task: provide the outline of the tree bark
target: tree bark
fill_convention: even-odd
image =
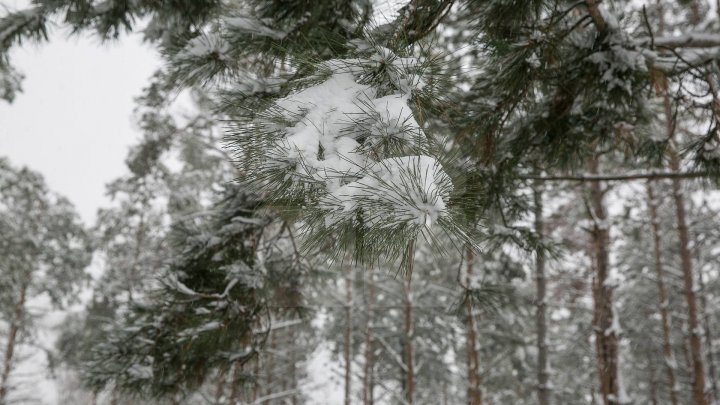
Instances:
[[[373,330],[375,299],[373,272],[373,268],[370,267],[367,272],[367,319],[365,341],[365,358],[363,376],[363,401],[364,405],[373,405],[374,401],[374,341]]]
[[[297,368],[297,350],[290,350],[290,390],[298,391]],[[293,326],[287,329],[290,342],[296,342],[295,330]],[[295,405],[297,403],[297,399],[298,395],[295,393],[290,396],[290,401],[291,405]]]
[[[352,355],[351,351],[353,327],[352,322],[352,304],[353,296],[352,292],[353,278],[353,268],[349,267],[346,279],[346,303],[345,308],[346,322],[346,326],[344,334],[344,359],[345,363],[344,378],[344,401],[345,405],[351,405],[351,389]]]
[[[701,335],[699,326],[697,300],[693,285],[694,283],[692,258],[689,246],[689,233],[687,225],[684,197],[682,191],[682,185],[679,178],[672,178],[672,193],[675,205],[675,210],[679,243],[679,249],[684,286],[684,294],[687,302],[688,312],[688,323],[690,350],[690,355],[692,362],[693,386],[693,399],[696,405],[708,405],[705,395],[705,382]],[[663,101],[667,138],[670,143],[669,147],[670,169],[674,172],[680,172],[680,160],[675,142],[675,124],[672,106],[668,91],[669,85],[666,77],[661,77],[662,83],[659,87]],[[664,16],[661,8],[660,15],[661,24],[664,24]],[[697,22],[699,12],[697,12],[693,22]]]
[[[233,404],[240,403],[241,400],[242,390],[241,391],[242,384],[239,380],[242,372],[242,365],[239,361],[235,365],[232,377],[230,399],[230,403]]]
[[[411,283],[411,279],[414,263],[414,240],[409,245],[407,251],[408,272],[404,284],[404,334],[403,339],[405,368],[405,379],[404,388],[405,400],[407,404],[413,405],[414,383],[413,341],[414,332],[413,323],[413,309]]]
[[[13,364],[15,348],[23,319],[25,315],[25,307],[27,290],[29,286],[29,279],[21,285],[20,293],[13,312],[13,318],[10,325],[10,329],[8,335],[8,339],[5,350],[2,375],[0,377],[0,404],[5,404],[9,390],[9,379]]]
[[[668,311],[669,301],[664,279],[664,272],[662,256],[662,243],[660,223],[658,215],[658,203],[656,199],[652,182],[648,182],[647,186],[648,200],[648,206],[650,215],[653,238],[653,247],[656,277],[656,281],[659,299],[659,309],[661,317],[663,336],[663,350],[664,360],[670,391],[670,397],[672,405],[678,405],[676,389],[676,381],[674,369],[676,363],[670,338],[670,324]]]
[[[479,352],[477,346],[477,328],[473,311],[472,299],[466,299],[466,322],[468,353],[467,367],[468,371],[468,386],[467,397],[469,405],[482,405],[481,376],[479,366]],[[466,288],[472,288],[472,276],[475,259],[475,255],[470,246],[466,247]]]
[[[718,398],[717,373],[715,363],[713,356],[714,351],[713,346],[713,339],[710,324],[711,324],[710,315],[707,311],[707,301],[705,295],[705,287],[702,266],[698,270],[698,281],[700,289],[700,302],[703,319],[704,336],[707,347],[707,356],[708,370],[710,377],[710,381],[712,396],[712,400],[716,402]]]
[[[684,292],[688,309],[688,324],[690,336],[690,346],[693,374],[693,398],[696,405],[708,405],[705,395],[705,381],[701,335],[698,317],[698,310],[696,293],[694,289],[694,282],[692,257],[689,245],[689,233],[687,224],[684,198],[682,190],[682,185],[679,179],[672,179],[672,193],[675,204],[675,210],[679,240],[679,249],[684,286]],[[672,110],[669,97],[665,91],[664,102],[669,139],[673,139],[674,125],[672,118]],[[680,160],[674,145],[670,146],[670,167],[672,171],[680,172]]]
[[[276,347],[276,331],[270,331],[269,342],[269,349],[271,350],[266,351],[266,355],[265,358],[267,359],[266,364],[265,370],[266,374],[266,385],[265,389],[266,395],[270,395],[273,393],[274,373],[274,355]]]
[[[254,371],[253,369],[255,380],[253,386],[252,396],[251,398],[254,403],[259,395],[260,383],[259,385],[260,377],[260,353],[256,353],[254,360]]]
[[[536,318],[537,340],[538,359],[537,368],[537,378],[538,382],[537,391],[539,405],[550,405],[549,371],[547,347],[546,302],[545,254],[545,252],[541,246],[536,252]],[[535,232],[539,242],[543,242],[544,236],[543,205],[542,198],[542,193],[539,189],[537,182],[534,189],[535,221]]]
[[[618,397],[618,337],[613,326],[613,314],[612,287],[606,283],[609,273],[609,227],[607,213],[604,202],[604,193],[599,182],[593,182],[589,184],[590,198],[590,214],[594,224],[591,233],[594,259],[595,275],[593,282],[593,299],[594,303],[593,318],[593,326],[595,333],[595,340],[597,364],[600,386],[600,392],[604,405],[617,403]],[[594,174],[598,173],[599,163],[598,158],[591,158],[589,162],[589,171]]]
[[[657,388],[657,382],[655,376],[655,372],[654,368],[653,359],[649,359],[648,363],[649,365],[651,376],[650,375],[649,394],[652,405],[658,405]]]
[[[711,387],[713,397],[712,399],[716,402],[720,400],[720,396],[718,390],[718,376],[714,359],[714,351],[712,345],[713,340],[711,335],[709,315],[707,311],[706,295],[703,277],[703,270],[701,266],[698,270],[698,279],[701,291],[701,301],[703,316],[703,321],[705,329],[705,335],[707,347],[707,358],[709,370]],[[712,110],[716,120],[720,120],[720,96],[716,84],[716,77],[707,71],[705,75],[705,80],[713,97]],[[716,4],[718,16],[720,19],[720,0],[716,0]]]

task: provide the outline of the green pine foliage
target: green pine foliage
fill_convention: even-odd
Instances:
[[[0,18],[0,98],[10,101],[20,92],[21,76],[10,64],[9,51],[22,43],[47,41],[55,24],[110,40],[136,30],[159,49],[165,62],[139,100],[136,115],[143,140],[127,156],[129,174],[108,186],[116,205],[101,211],[95,234],[105,270],[86,309],[59,342],[65,364],[79,373],[93,394],[136,395],[187,401],[213,396],[216,403],[304,399],[302,363],[316,354],[313,347],[330,341],[336,363],[345,361],[343,332],[350,325],[355,385],[370,341],[377,398],[400,403],[408,386],[406,348],[413,347],[417,403],[468,402],[468,387],[470,324],[475,329],[484,397],[490,403],[534,403],[535,366],[540,357],[534,341],[535,311],[533,253],[547,252],[547,343],[552,403],[626,402],[626,398],[599,398],[595,343],[603,333],[617,336],[622,381],[636,403],[665,403],[671,397],[662,372],[671,360],[659,358],[657,305],[673,307],[673,348],[682,353],[687,330],[674,219],[673,202],[663,200],[660,206],[670,300],[658,305],[646,201],[636,188],[604,182],[599,193],[609,207],[610,220],[597,222],[587,184],[569,187],[541,182],[559,175],[586,179],[590,161],[616,174],[692,170],[714,181],[719,167],[718,20],[699,0],[641,5],[628,1],[494,0],[405,0],[386,7],[372,0],[119,1],[38,0],[27,10],[13,11]],[[692,233],[697,264],[694,275],[707,275],[702,307],[704,341],[711,347],[717,322],[717,272],[710,270],[715,251],[714,205],[696,205],[699,185],[686,182]],[[610,277],[599,287],[593,234],[609,228]],[[596,291],[614,294],[612,331],[594,331]],[[531,228],[534,191],[542,191],[549,201],[543,233]],[[688,363],[677,365],[677,392],[683,404],[692,401],[692,374]],[[180,121],[171,110],[176,96],[188,94],[200,112]],[[74,224],[54,217],[46,222],[54,232]],[[58,303],[78,288],[70,282],[58,290]],[[16,233],[0,239],[7,252],[14,252]],[[707,365],[717,362],[717,348],[707,348]],[[357,296],[336,306],[348,286]],[[464,273],[468,254],[475,259],[472,275]],[[367,308],[369,287],[375,288],[374,309]],[[403,323],[410,307],[414,320],[408,332]],[[708,370],[708,392],[717,378]],[[6,309],[14,297],[2,295]]]

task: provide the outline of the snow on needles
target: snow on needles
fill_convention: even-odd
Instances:
[[[345,185],[331,193],[325,200],[328,207],[334,207],[333,214],[326,217],[326,223],[329,224],[344,217],[353,218],[357,209],[361,209],[365,215],[366,226],[391,227],[404,224],[429,227],[441,217],[447,214],[446,202],[451,188],[451,182],[435,158],[427,156],[408,156],[382,160],[371,167],[363,178]]]
[[[330,227],[342,222],[357,223],[358,213],[362,213],[362,225],[368,227],[385,228],[407,226],[419,232],[430,227],[447,214],[447,205],[452,186],[450,179],[438,161],[424,152],[427,140],[408,103],[413,89],[404,86],[393,92],[380,94],[377,88],[357,80],[367,73],[366,68],[381,63],[373,59],[328,61],[322,66],[330,72],[328,77],[318,83],[276,101],[270,111],[275,123],[269,126],[264,122],[257,127],[270,128],[275,137],[269,148],[259,153],[264,156],[254,164],[261,170],[285,170],[284,181],[289,181],[300,188],[310,184],[320,189],[316,207],[323,211],[325,227]],[[403,83],[423,84],[421,80],[410,80]],[[404,73],[398,69],[393,75]]]
[[[350,134],[347,129],[352,123],[351,117],[363,113],[356,101],[371,87],[357,84],[350,73],[333,75],[326,81],[280,100],[276,104],[282,114],[291,120],[299,115],[303,117],[292,127],[288,128],[286,138],[280,141],[272,153],[278,160],[297,165],[297,170],[303,174],[309,175],[320,180],[328,180],[328,187],[338,187],[338,175],[357,175],[365,165],[362,155],[354,152],[361,146]]]

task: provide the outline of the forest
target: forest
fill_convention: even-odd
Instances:
[[[53,30],[94,37],[103,46],[138,32],[163,60],[136,101],[133,119],[141,137],[127,152],[125,173],[105,186],[111,202],[98,211],[95,223],[84,224],[70,200],[51,190],[41,174],[3,155],[0,121],[0,405],[49,403],[22,364],[39,360],[57,388],[57,403],[86,405],[175,404],[425,404],[432,405],[589,404],[720,405],[720,124],[720,0],[32,0],[27,8],[0,7],[0,103],[21,99],[24,74],[14,66],[11,50],[50,41]],[[44,317],[50,309],[63,316],[50,345],[40,344]]]

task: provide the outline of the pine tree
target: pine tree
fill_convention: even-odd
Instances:
[[[1,319],[8,324],[7,335],[3,338],[2,359],[0,374],[0,404],[10,403],[13,390],[12,373],[16,365],[22,345],[30,343],[34,315],[29,308],[29,302],[41,295],[47,296],[54,307],[61,307],[75,301],[75,296],[88,275],[84,271],[90,260],[90,241],[73,207],[68,200],[49,191],[41,175],[26,168],[15,168],[4,157],[0,161],[0,270],[2,271],[0,301],[2,305]]]
[[[403,402],[436,401],[438,391],[451,401],[519,403],[531,395],[525,384],[535,384],[525,351],[533,343],[513,336],[536,321],[538,382],[543,397],[547,370],[553,380],[571,381],[551,393],[558,402],[626,403],[623,387],[639,387],[631,396],[654,401],[707,403],[703,385],[714,353],[703,356],[703,341],[709,349],[714,319],[702,316],[698,303],[707,311],[716,297],[708,287],[699,297],[694,285],[703,268],[693,261],[692,200],[681,195],[689,178],[718,176],[718,19],[702,1],[666,2],[644,5],[615,1],[406,0],[382,19],[374,2],[366,0],[250,0],[229,4],[217,1],[109,2],[39,0],[29,9],[0,18],[0,96],[11,100],[21,84],[6,54],[12,45],[47,39],[48,22],[54,18],[77,32],[94,31],[103,39],[115,38],[146,20],[145,37],[158,46],[167,62],[140,103],[145,140],[127,160],[133,177],[126,185],[142,203],[142,178],[163,182],[169,207],[150,227],[173,242],[162,265],[161,288],[152,292],[128,286],[127,311],[117,315],[87,374],[91,382],[152,393],[189,396],[208,387],[239,399],[245,380],[256,383],[254,399],[282,394],[295,374],[279,372],[277,350],[284,332],[274,331],[258,313],[267,310],[271,325],[289,319],[274,301],[286,298],[298,305],[306,259],[322,270],[340,271],[347,266],[378,273],[372,313],[352,305],[352,316],[334,318],[330,330],[348,326],[345,361],[349,389],[362,344],[366,344],[365,401],[373,401],[373,381],[390,380],[390,388],[377,388],[378,395],[403,390]],[[665,219],[673,208],[677,224],[661,223],[662,238],[631,238],[632,248],[612,238],[616,231],[628,236],[648,227],[649,211],[620,217],[610,212],[621,199],[645,207],[648,201],[632,199],[622,181],[671,179],[674,205],[659,204],[655,217]],[[173,93],[203,87],[211,112],[182,128],[164,112]],[[588,192],[587,207],[564,204],[561,211],[551,208],[572,193],[552,188],[543,197],[548,204],[547,233],[531,220],[544,219],[533,191],[539,181],[578,181]],[[144,258],[131,250],[147,239],[145,219],[121,230],[136,240],[115,250],[121,281],[130,285]],[[650,340],[668,322],[645,319],[668,301],[670,319],[687,311],[688,348],[679,332]],[[435,321],[441,310],[424,310],[425,292],[447,287],[436,299],[458,298],[461,320]],[[446,379],[428,378],[426,363],[442,371],[441,351],[457,356],[468,351],[468,368]],[[180,145],[187,164],[179,177],[165,169],[162,156]],[[545,254],[554,240],[561,240],[565,256],[542,270]],[[662,352],[686,353],[688,367],[659,364]],[[530,264],[529,251],[537,258],[537,300],[532,299],[531,267],[515,265],[515,258]],[[678,392],[661,387],[660,368],[677,372]],[[221,309],[241,304],[253,310],[232,322]],[[227,123],[226,152],[217,150],[216,122]],[[648,274],[667,270],[667,300]],[[207,325],[236,328],[234,341]],[[466,271],[448,284],[447,272],[456,265]],[[190,349],[185,358],[173,339],[181,339]],[[400,268],[408,276],[401,281],[387,276]],[[582,225],[589,230],[591,246],[583,246]],[[542,354],[544,326],[552,346]],[[344,285],[356,293],[359,275]],[[541,321],[546,293],[549,323]],[[434,334],[428,325],[443,325],[446,333]],[[235,186],[212,187],[237,176]],[[263,388],[255,371],[267,368]],[[277,266],[270,270],[261,265],[270,256]],[[384,304],[403,310],[379,314]],[[542,293],[541,268],[550,288]],[[439,276],[432,266],[450,263]],[[468,385],[462,394],[445,388]],[[166,352],[169,356],[148,355],[150,349]],[[618,318],[629,324],[621,336]],[[662,242],[666,252],[649,253]],[[293,245],[290,257],[278,250]],[[717,284],[713,273],[702,283]],[[248,353],[230,360],[226,353]],[[318,264],[327,255],[336,262]],[[623,366],[629,358],[638,369]],[[684,289],[686,304],[677,298]]]

